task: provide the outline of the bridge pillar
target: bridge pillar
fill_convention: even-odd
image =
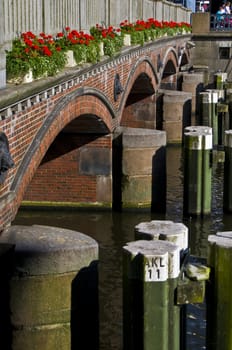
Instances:
[[[0,303],[1,309],[0,322],[0,343],[5,345],[4,349],[20,350],[24,349],[45,350],[94,349],[98,349],[99,338],[98,331],[98,277],[97,272],[98,250],[97,242],[91,238],[79,232],[60,228],[36,225],[31,226],[12,226],[5,231],[0,238],[0,268],[1,276]]]
[[[167,141],[170,143],[178,143],[182,142],[183,131],[185,127],[191,125],[191,98],[192,98],[191,94],[179,91],[167,90],[163,90],[164,95],[163,98],[163,124],[162,129],[167,132]]]
[[[118,173],[117,178],[114,173],[114,185],[117,191],[120,191],[120,184],[121,186],[121,198],[117,198],[122,208],[128,208],[151,207],[155,211],[164,211],[165,207],[166,199],[166,133],[163,131],[149,129],[135,128],[124,128],[122,127],[117,129],[117,134],[121,141],[121,174]],[[120,148],[120,144],[118,144],[118,149]]]
[[[199,112],[199,107],[200,103],[199,98],[199,93],[203,91],[205,87],[206,83],[206,72],[198,72],[196,73],[183,73],[183,76],[182,91],[186,92],[190,92],[192,95],[192,115],[193,117],[198,116]],[[193,122],[192,125],[194,125]]]

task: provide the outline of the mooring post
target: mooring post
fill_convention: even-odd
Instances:
[[[229,128],[228,111],[229,111],[228,104],[226,103],[218,103],[217,106],[218,125],[218,145],[224,145],[224,136],[225,130],[228,130]]]
[[[214,350],[227,350],[232,349],[232,300],[231,296],[232,282],[232,271],[231,267],[232,263],[232,231],[226,232],[219,232],[215,235],[210,235],[208,238],[209,245],[208,252],[208,264],[211,268],[212,273],[210,279],[207,301],[207,349]]]
[[[170,311],[170,303],[169,299],[172,286],[172,280],[178,278],[180,269],[180,250],[178,246],[173,243],[167,241],[153,240],[150,241],[142,240],[128,243],[123,248],[123,318],[124,350],[161,350],[178,349],[172,346],[174,340],[170,339],[170,327],[169,323]]]
[[[190,214],[194,215],[211,213],[211,199],[212,165],[212,128],[204,126],[196,126],[194,127],[189,127],[185,128],[184,139],[184,210],[185,214]]]
[[[228,88],[226,91],[226,101],[228,104],[228,127],[226,129],[228,130],[232,128],[232,88]]]
[[[212,97],[211,92],[207,91],[205,91],[200,93],[200,123],[203,125],[208,126],[212,126],[212,115],[211,117],[212,110],[211,103]]]
[[[224,145],[225,156],[224,167],[224,186],[223,201],[223,205],[224,211],[231,212],[232,210],[232,130],[226,130],[225,132]]]
[[[213,135],[213,145],[218,145],[218,122],[217,107],[217,103],[221,100],[220,96],[220,90],[208,90],[211,91],[211,125],[208,125],[212,127]]]
[[[182,223],[176,223],[172,221],[166,220],[154,220],[149,222],[143,222],[135,226],[135,239],[156,240],[160,240],[169,241],[175,244],[179,247],[180,251],[180,258],[184,255],[184,251],[188,248],[188,228]],[[185,347],[181,347],[181,343],[185,343],[185,321],[184,308],[176,304],[176,294],[178,282],[178,278],[174,278],[169,280],[169,287],[170,285],[169,294],[169,349],[175,350],[179,350]]]
[[[211,127],[213,132],[213,145],[217,145],[218,143],[218,121],[217,106],[218,102],[221,98],[222,94],[219,90],[213,90],[209,89],[205,91],[200,93],[201,110],[200,108],[201,113],[200,116],[202,125]]]
[[[225,84],[227,80],[227,73],[225,72],[218,72],[214,75],[215,79],[215,85],[216,89],[224,89]]]

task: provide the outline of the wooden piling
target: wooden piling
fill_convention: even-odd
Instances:
[[[170,330],[170,324],[169,322],[170,312],[169,308],[170,304],[170,291],[173,287],[173,280],[178,279],[180,268],[180,260],[179,247],[173,243],[166,241],[154,240],[150,241],[142,240],[128,243],[123,248],[123,308],[124,350],[162,350],[177,349],[178,344],[174,344]],[[177,326],[173,323],[173,327]]]
[[[211,195],[212,161],[211,159],[212,155],[212,129],[205,126],[197,126],[193,127],[189,127],[185,129],[184,138],[184,213],[190,215],[206,214],[211,212]]]
[[[214,350],[227,350],[232,349],[232,300],[231,296],[232,282],[232,272],[231,268],[232,262],[232,231],[220,232],[215,235],[210,235],[208,238],[209,245],[208,250],[208,264],[211,268],[211,275],[207,300],[207,349]]]
[[[225,154],[224,171],[224,182],[223,201],[223,205],[224,211],[231,212],[232,210],[232,130],[226,130],[225,132],[224,145]]]
[[[158,240],[162,240],[171,242],[175,244],[180,248],[180,257],[184,251],[188,248],[188,228],[182,223],[176,223],[172,221],[166,220],[154,220],[149,222],[143,222],[135,226],[135,238],[137,239]],[[181,345],[181,341],[183,342],[184,337],[183,332],[181,325],[185,324],[184,320],[181,320],[181,311],[184,309],[175,303],[178,280],[176,279],[170,279],[169,282],[170,287],[169,290],[169,349],[175,350],[179,350]]]

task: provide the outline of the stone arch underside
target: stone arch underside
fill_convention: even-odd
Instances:
[[[45,162],[47,152],[59,134],[66,135],[71,133],[74,134],[78,132],[82,133],[86,133],[90,135],[105,135],[110,133],[113,127],[115,112],[110,104],[101,93],[98,92],[91,89],[84,88],[84,92],[76,91],[67,95],[59,101],[55,108],[48,115],[42,126],[38,131],[27,151],[18,169],[10,190],[15,193],[15,200],[18,204],[14,205],[16,211],[14,214],[15,216],[20,205],[28,186],[33,178],[40,164]],[[72,141],[68,139],[68,146],[69,152],[72,147]],[[89,141],[93,140],[93,136],[89,136]]]
[[[153,128],[154,122],[154,116],[153,111],[155,96],[155,92],[157,88],[158,82],[158,76],[156,72],[155,68],[153,64],[149,59],[145,58],[145,59],[138,61],[131,71],[126,85],[126,89],[127,93],[124,97],[124,109],[122,110],[120,124],[121,126],[132,127]]]
[[[179,70],[178,63],[178,56],[175,50],[171,49],[169,49],[166,53],[163,59],[162,66],[161,78],[160,85],[160,89],[168,89],[172,90],[176,89],[177,85],[177,74]]]

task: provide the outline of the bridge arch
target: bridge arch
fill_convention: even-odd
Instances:
[[[15,193],[17,205],[15,209],[16,212],[23,198],[28,186],[45,156],[49,148],[59,134],[64,130],[67,132],[71,129],[77,131],[78,126],[82,125],[82,132],[84,132],[83,126],[90,129],[86,130],[86,132],[104,135],[109,134],[113,126],[113,121],[116,116],[115,111],[110,103],[102,93],[92,88],[85,87],[85,88],[76,90],[68,94],[60,100],[49,114],[41,127],[38,131],[24,156],[23,160],[18,168],[10,189],[10,191]],[[76,121],[80,118],[79,122]]]
[[[119,122],[120,125],[129,127],[147,127],[142,121],[139,125],[136,119],[136,114],[135,112],[139,104],[140,108],[145,102],[145,99],[153,99],[153,98],[158,87],[159,78],[157,72],[153,63],[150,58],[144,57],[136,62],[132,68],[129,74],[127,82],[125,88],[126,92],[123,97],[122,105],[121,110],[122,110],[121,115]],[[135,111],[131,113],[132,109]],[[148,104],[148,100],[146,101]]]

